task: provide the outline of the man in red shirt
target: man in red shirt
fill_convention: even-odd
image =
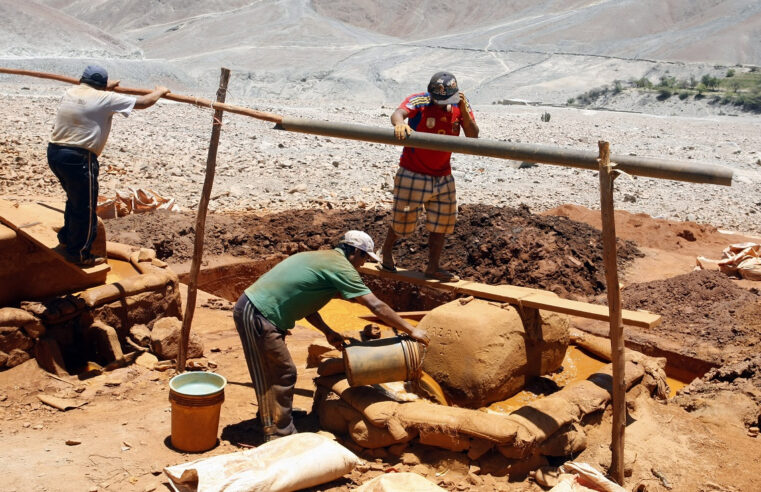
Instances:
[[[451,152],[404,147],[400,160],[400,167],[395,177],[393,194],[394,198],[392,222],[382,248],[382,268],[394,272],[393,245],[398,238],[408,236],[414,231],[420,207],[424,205],[426,212],[426,226],[429,232],[429,261],[424,273],[427,278],[443,281],[458,281],[457,276],[439,266],[445,235],[454,232],[457,210],[455,185],[450,166]],[[406,139],[413,131],[458,136],[462,127],[467,138],[478,138],[479,129],[464,93],[460,92],[454,75],[447,72],[438,72],[430,79],[427,92],[418,93],[408,96],[390,117],[397,139]]]

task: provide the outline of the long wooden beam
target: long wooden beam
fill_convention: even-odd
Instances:
[[[440,290],[523,306],[531,308],[540,309],[576,316],[603,321],[610,321],[608,306],[564,299],[551,292],[543,290],[509,285],[491,285],[465,280],[460,280],[456,282],[444,282],[428,279],[420,272],[398,268],[396,273],[383,270],[376,264],[367,264],[359,269],[361,273],[373,276],[425,286]],[[651,328],[658,325],[661,320],[661,316],[645,311],[622,310],[623,324],[645,328]]]
[[[161,97],[164,99],[191,104],[196,106],[225,111],[276,123],[280,123],[283,118],[281,115],[265,112],[206,99],[172,93],[171,92]],[[80,84],[79,79],[62,75],[25,70],[0,67],[0,73],[28,76],[45,79],[53,80],[73,84]],[[151,89],[135,88],[117,86],[112,90],[115,92],[133,95],[143,95],[148,94],[153,91]]]

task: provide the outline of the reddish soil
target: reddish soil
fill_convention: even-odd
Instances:
[[[625,329],[630,341],[646,347],[662,348],[679,363],[690,357],[717,365],[664,405],[643,396],[628,402],[630,417],[626,435],[627,490],[666,491],[662,476],[673,490],[757,490],[761,447],[749,429],[761,423],[761,361],[757,353],[761,327],[758,289],[713,272],[691,272],[696,254],[717,258],[722,248],[736,240],[709,227],[616,214],[626,308],[645,308],[663,315],[663,324],[652,330]],[[168,374],[132,365],[83,382],[72,376],[61,381],[45,375],[32,361],[0,374],[0,438],[3,444],[0,457],[5,466],[4,490],[168,490],[160,467],[258,445],[253,392],[228,303],[200,291],[192,329],[204,339],[206,355],[229,380],[221,418],[219,446],[201,455],[179,453],[168,445],[170,413],[167,392]],[[599,232],[591,226],[597,213],[577,207],[562,207],[572,218],[530,214],[526,208],[509,209],[463,206],[457,231],[448,241],[444,261],[464,277],[492,283],[501,282],[551,289],[568,297],[596,299],[603,293]],[[259,217],[251,214],[211,215],[208,220],[205,264],[216,265],[236,260],[259,260],[273,255],[332,246],[347,228],[366,229],[379,243],[383,238],[389,214],[381,210],[337,211],[300,210]],[[489,474],[475,474],[464,454],[414,447],[397,456],[365,454],[368,465],[318,490],[345,491],[385,471],[414,471],[450,490],[542,490],[530,478],[517,483]],[[183,271],[192,253],[194,218],[190,215],[159,213],[106,221],[110,240],[154,248],[174,268]],[[287,342],[299,370],[295,406],[310,408],[315,369],[304,370],[307,345],[322,337],[315,330],[297,327]],[[587,450],[575,458],[604,470],[610,463],[610,413],[606,413],[589,433]],[[399,265],[419,269],[427,256],[424,232],[396,245]],[[382,286],[387,298],[430,305],[447,298],[433,291],[387,284]],[[36,396],[42,393],[87,401],[83,407],[62,413],[41,403]],[[300,431],[316,429],[313,417],[296,420]]]
[[[737,358],[756,353],[761,339],[761,296],[758,289],[747,290],[737,286],[730,278],[721,272],[701,270],[663,280],[631,285],[623,290],[624,308],[649,311],[661,314],[663,322],[649,333],[660,338],[681,343],[692,341],[722,348],[720,359],[712,362],[723,363],[728,358]],[[684,348],[689,352],[693,348],[688,345]]]
[[[598,294],[604,290],[604,275],[601,270],[602,248],[598,231],[586,224],[560,217],[531,214],[527,207],[505,208],[476,205],[461,207],[455,233],[448,238],[442,256],[442,263],[462,277],[490,284],[504,283],[547,289],[565,297],[582,298]],[[205,256],[210,257],[225,255],[254,259],[276,253],[291,253],[335,246],[345,230],[358,229],[368,232],[375,240],[378,249],[385,236],[389,221],[389,211],[383,210],[333,211],[295,210],[259,217],[252,214],[209,215],[206,225]],[[106,221],[110,240],[154,248],[159,258],[174,264],[186,262],[192,257],[195,217],[189,214],[178,215],[166,212],[153,214],[148,221],[145,216],[135,215]],[[421,221],[414,235],[397,243],[395,253],[397,265],[421,270],[427,260],[427,235]],[[624,267],[641,254],[633,242],[623,241],[619,245],[619,264]]]

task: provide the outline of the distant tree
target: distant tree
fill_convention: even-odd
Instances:
[[[735,74],[735,70],[733,69],[728,69],[726,73],[726,78],[730,78],[734,76]]]
[[[674,87],[676,84],[676,80],[675,78],[671,76],[664,75],[660,77],[660,87]]]
[[[710,74],[705,74],[707,75],[703,75],[701,79],[701,83],[707,88],[713,88],[717,87],[719,82],[717,78],[709,75]]]
[[[642,77],[635,82],[635,86],[638,88],[643,88],[647,89],[652,88],[652,82],[646,77]]]

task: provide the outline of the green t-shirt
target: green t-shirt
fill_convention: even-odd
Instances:
[[[245,290],[245,294],[261,313],[281,331],[285,331],[295,326],[295,321],[315,313],[325,305],[338,293],[346,300],[371,293],[362,280],[358,272],[346,258],[342,250],[334,249],[298,253],[287,258],[263,275],[252,285]]]

